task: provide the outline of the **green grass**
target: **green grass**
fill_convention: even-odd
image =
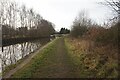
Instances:
[[[14,75],[10,76],[13,78],[28,78],[32,77],[33,78],[36,73],[37,75],[37,71],[35,71],[39,68],[41,67],[39,66],[45,66],[46,64],[46,66],[50,63],[52,62],[50,61],[51,62],[47,62],[47,65],[46,63],[47,59],[47,56],[49,59],[49,56],[53,54],[56,47],[55,46],[55,45],[58,40],[57,38],[56,40],[55,40],[51,43],[45,48],[40,52],[27,64],[21,69],[17,71]]]

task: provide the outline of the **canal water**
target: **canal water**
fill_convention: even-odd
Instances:
[[[50,39],[40,39],[42,40],[37,40],[29,42],[20,43],[16,44],[3,47],[3,53],[2,50],[1,46],[0,48],[0,65],[1,63],[0,68],[0,73],[2,69],[3,71],[7,65],[8,66],[12,64],[14,64],[19,60],[25,57],[30,54],[31,54],[37,50],[41,48],[40,47],[44,45],[50,41]]]

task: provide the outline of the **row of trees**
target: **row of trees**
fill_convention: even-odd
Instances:
[[[33,9],[27,9],[25,5],[19,6],[19,4],[18,6],[16,2],[12,2],[8,0],[0,0],[0,24],[2,25],[3,37],[9,36],[10,37],[26,36],[37,36],[35,37],[42,36],[48,36],[53,33],[54,33],[55,29],[54,31],[54,24],[42,18],[42,16],[34,11]]]
[[[107,43],[112,43],[116,45],[117,43],[118,45],[118,37],[120,37],[119,33],[120,31],[119,32],[120,22],[120,1],[116,0],[117,1],[113,0],[109,0],[111,1],[104,0],[107,2],[104,4],[108,4],[106,5],[111,7],[111,10],[112,8],[114,12],[118,14],[116,15],[118,16],[114,15],[114,20],[113,18],[114,22],[113,20],[114,23],[113,24],[112,22],[110,27],[106,29],[104,25],[103,27],[95,23],[89,18],[88,17],[86,12],[85,11],[81,11],[74,21],[72,27],[71,32],[71,36],[76,37],[86,37],[86,36],[90,39],[94,39],[96,41]]]
[[[81,11],[77,17],[75,19],[73,23],[71,31],[71,35],[75,37],[81,36],[87,31],[88,27],[92,26],[92,22],[91,19],[89,19],[86,12],[85,11]]]
[[[71,31],[66,28],[61,28],[59,33],[62,34],[69,34],[70,32]]]

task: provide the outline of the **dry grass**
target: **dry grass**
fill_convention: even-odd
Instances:
[[[109,77],[114,78],[118,76],[118,57],[117,59],[118,53],[117,48],[114,47],[114,46],[107,44],[109,45],[99,46],[96,45],[97,43],[93,41],[88,39],[89,40],[84,39],[72,38],[66,38],[66,44],[69,50],[69,52],[74,59],[75,60],[75,64],[79,64],[78,66],[81,71],[82,68],[82,72],[80,72],[80,75],[83,75],[83,77],[106,77],[104,78]]]

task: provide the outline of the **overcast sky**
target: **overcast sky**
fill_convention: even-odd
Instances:
[[[62,27],[65,27],[70,29],[71,25],[75,18],[81,10],[86,10],[88,13],[90,18],[91,18],[95,21],[100,24],[101,23],[103,23],[106,18],[109,17],[108,12],[109,14],[109,10],[106,7],[101,5],[97,3],[98,1],[101,2],[105,0],[14,0],[21,5],[21,4],[25,4],[27,8],[33,8],[35,11],[36,12],[40,14],[44,19],[48,20],[53,23],[55,24],[55,29],[58,30]]]

